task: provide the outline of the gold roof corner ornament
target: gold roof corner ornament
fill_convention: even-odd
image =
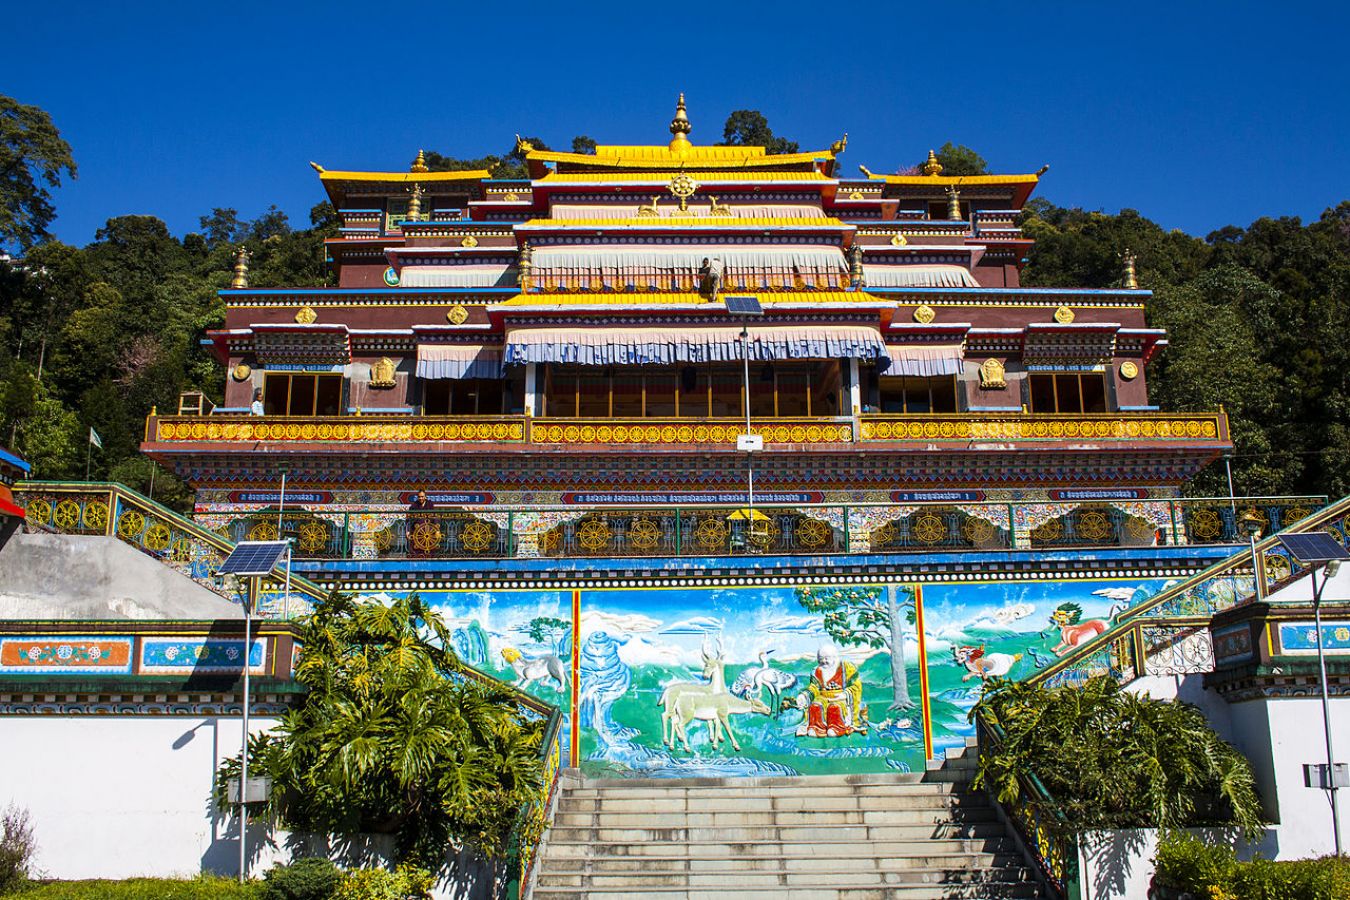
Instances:
[[[1123,267],[1123,288],[1127,290],[1135,290],[1139,288],[1136,269],[1137,257],[1129,248],[1126,248],[1121,256]]]
[[[414,184],[408,193],[410,194],[406,214],[406,219],[410,221],[417,221],[421,215],[421,203],[423,194],[423,190],[420,184]]]
[[[312,307],[305,305],[298,310],[295,316],[295,322],[302,325],[309,325],[314,323],[317,318],[317,314]]]
[[[410,167],[410,173],[427,173],[429,170],[426,162],[424,150],[420,149]]]
[[[709,217],[734,217],[734,213],[730,207],[726,205],[720,204],[715,196],[709,195],[710,203]]]
[[[848,141],[848,134],[846,131],[841,138],[833,143],[830,147],[830,151],[836,155],[842,154],[846,149]]]
[[[913,316],[914,320],[919,323],[925,325],[931,324],[936,319],[936,312],[932,307],[926,304],[922,304],[916,308]]]
[[[650,204],[644,204],[640,205],[635,215],[638,218],[659,217],[658,205],[659,195],[653,195]]]
[[[689,199],[697,192],[699,184],[690,176],[682,170],[673,177],[667,186],[669,192],[680,200],[680,212],[687,212]]]
[[[1050,164],[1044,164],[1035,174],[1038,178],[1042,176],[1050,170]]]
[[[980,385],[981,389],[1006,389],[1005,370],[1004,364],[998,359],[989,358],[979,368]]]
[[[391,358],[385,357],[372,365],[369,381],[369,386],[373,388],[393,388],[396,384],[396,363]]]
[[[534,151],[535,147],[530,141],[523,139],[517,132],[515,139],[514,151],[517,155],[524,156]]]
[[[1125,380],[1132,380],[1138,376],[1139,372],[1138,365],[1132,361],[1126,361],[1121,364],[1119,369],[1121,377]]]
[[[934,150],[930,149],[927,159],[921,166],[921,170],[924,175],[932,177],[940,176],[944,168],[937,158]]]
[[[869,179],[877,178],[865,165],[860,164],[858,168],[865,177]]]
[[[455,325],[460,325],[467,321],[469,314],[466,308],[461,304],[456,304],[446,313],[446,320]]]
[[[231,288],[237,290],[247,289],[249,285],[248,276],[248,267],[250,256],[246,247],[241,247],[236,258],[231,284]]]
[[[1054,317],[1055,321],[1061,324],[1071,324],[1075,319],[1075,314],[1071,308],[1066,305],[1062,305],[1054,312]]]
[[[691,146],[688,136],[692,128],[690,121],[687,116],[684,94],[680,92],[678,99],[675,115],[670,124],[669,129],[673,137],[668,148],[673,151],[688,150]]]
[[[310,161],[309,164],[316,172],[322,175],[326,171],[323,166],[314,161]]]

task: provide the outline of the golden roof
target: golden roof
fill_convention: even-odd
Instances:
[[[547,227],[639,227],[643,228],[680,227],[760,228],[765,227],[782,228],[786,227],[837,228],[851,227],[832,217],[744,217],[746,218],[702,216],[663,216],[615,218],[533,219],[526,222],[524,226]]]
[[[430,183],[488,179],[492,177],[488,170],[469,170],[438,172],[401,172],[391,173],[324,170],[320,172],[321,183],[338,182],[360,182],[397,184]]]
[[[575,173],[550,173],[537,181],[541,184],[578,184],[622,182],[645,183],[664,186],[679,173],[678,169],[634,172],[626,171]],[[834,183],[834,179],[829,178],[816,171],[781,172],[771,171],[738,173],[737,172],[697,172],[697,180],[700,184],[719,183],[734,183],[764,181]]]
[[[677,150],[664,146],[597,146],[595,155],[539,150],[531,151],[526,158],[532,162],[566,163],[596,168],[656,168],[677,169],[683,165],[694,169],[713,168],[768,168],[777,166],[812,164],[819,160],[833,160],[834,154],[828,150],[772,155],[766,153],[764,147],[730,146],[680,146]]]
[[[514,306],[564,306],[609,305],[631,306],[700,305],[708,307],[721,307],[721,300],[714,304],[698,293],[620,292],[550,292],[520,294],[503,301],[497,305]],[[861,291],[762,292],[733,291],[736,296],[754,296],[763,304],[793,304],[838,305],[874,304],[892,307],[896,302]]]

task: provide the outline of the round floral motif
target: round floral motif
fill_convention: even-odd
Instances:
[[[441,433],[444,439],[452,441],[460,439],[461,435],[461,430],[458,424],[449,424],[441,428]]]
[[[522,440],[524,435],[524,426],[520,423],[514,423],[510,425],[509,431],[509,435],[512,440]]]
[[[284,433],[285,439],[293,441],[301,438],[302,428],[298,423],[290,423],[285,426]]]
[[[783,425],[778,425],[770,429],[772,436],[769,442],[776,443],[785,443],[789,442],[791,435],[790,427]]]
[[[566,426],[563,430],[563,440],[567,443],[576,443],[581,435],[581,429],[576,426]]]
[[[685,425],[677,427],[677,441],[680,443],[689,443],[693,441],[694,437],[694,429],[690,426]]]
[[[404,441],[410,440],[412,436],[412,426],[408,424],[400,424],[395,427],[395,431],[394,435],[397,440]]]
[[[42,649],[38,646],[34,645],[29,648],[26,654],[27,658],[31,661],[35,661],[39,660],[42,654]]]
[[[176,660],[180,649],[176,646],[168,646],[164,652],[165,658],[171,661]]]
[[[221,436],[221,426],[217,423],[211,423],[207,429],[207,438],[213,440],[218,440]]]
[[[503,423],[497,423],[491,426],[493,439],[498,440],[504,440],[508,438],[510,434],[507,424]]]
[[[146,521],[142,514],[134,510],[129,510],[122,513],[118,520],[117,527],[117,534],[127,540],[137,539],[145,529]]]
[[[193,548],[192,542],[187,538],[181,537],[173,541],[170,548],[170,557],[174,562],[186,563],[192,561]]]
[[[67,644],[62,644],[57,647],[56,654],[59,659],[66,660],[70,659],[74,652],[73,648]]]
[[[625,425],[618,425],[613,427],[611,433],[613,441],[619,443],[626,443],[629,439],[629,427]]]
[[[90,662],[97,662],[103,657],[103,650],[97,646],[91,646],[86,649],[86,654]]]
[[[789,435],[792,443],[801,443],[805,442],[807,434],[805,427],[800,425],[790,427]]]
[[[954,423],[950,422],[942,422],[939,426],[939,434],[944,439],[952,439],[955,435],[956,431]]]
[[[753,520],[749,525],[749,540],[758,547],[765,548],[773,546],[779,541],[781,534],[777,519]]]
[[[240,649],[234,646],[230,646],[226,648],[225,653],[228,659],[235,660],[239,658],[240,654]]]
[[[319,440],[327,441],[332,439],[333,433],[333,426],[324,422],[318,426],[316,430],[316,435]],[[424,429],[426,426],[417,426]]]
[[[727,441],[728,430],[725,426],[719,425],[712,425],[709,430],[709,437],[712,443],[721,443]]]
[[[333,440],[348,440],[352,433],[351,428],[345,424],[333,425]]]
[[[1064,525],[1061,519],[1055,518],[1044,523],[1031,532],[1031,537],[1034,544],[1052,543],[1060,539],[1063,535]]]
[[[1133,538],[1137,540],[1151,539],[1155,534],[1157,529],[1154,523],[1142,518],[1134,516],[1128,516],[1125,521],[1126,532]]]
[[[374,533],[373,538],[373,543],[378,553],[386,553],[392,548],[394,541],[394,534],[392,528],[385,528]]]
[[[821,426],[811,425],[806,430],[806,440],[810,443],[817,443],[821,442],[824,435]]]
[[[668,425],[661,428],[659,436],[661,442],[666,443],[674,443],[677,438],[677,428],[672,425]]]
[[[158,552],[168,549],[172,540],[172,533],[168,526],[162,523],[156,522],[146,529],[142,538],[142,543],[147,549]]]
[[[894,523],[888,523],[877,528],[872,531],[869,536],[870,544],[873,549],[879,549],[887,547],[893,544],[897,537],[897,533]]]
[[[710,429],[706,426],[698,426],[693,429],[693,441],[696,443],[708,443],[710,439]]]
[[[306,423],[300,427],[300,436],[303,440],[312,441],[316,436],[316,427],[310,423]]]
[[[176,439],[176,430],[173,424],[160,422],[158,428],[158,433],[160,441],[167,441]]]
[[[1214,438],[1217,433],[1216,425],[1212,422],[1205,422],[1202,426],[1202,433],[1205,438]]]
[[[204,438],[206,434],[206,428],[204,423],[193,423],[190,428],[191,435],[193,439],[200,440]]]
[[[32,499],[27,505],[25,509],[26,518],[31,522],[45,524],[50,521],[52,514],[52,507],[48,501],[41,499]]]
[[[580,428],[580,437],[583,443],[591,443],[595,442],[596,436],[596,428],[593,426],[587,425]]]

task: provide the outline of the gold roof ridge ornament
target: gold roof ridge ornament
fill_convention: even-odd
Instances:
[[[423,191],[422,187],[419,183],[415,183],[409,192],[410,196],[407,206],[406,215],[407,220],[412,221],[419,221],[421,214],[421,203],[423,195]]]
[[[410,167],[410,173],[427,173],[429,169],[426,163],[425,154],[423,150],[419,149],[415,158]]]
[[[682,169],[670,181],[667,186],[670,193],[679,199],[681,212],[688,212],[688,200],[697,192],[699,184],[689,175]]]
[[[248,276],[248,266],[250,259],[246,246],[241,246],[236,258],[231,284],[231,288],[237,290],[247,289],[249,285]]]
[[[1123,279],[1122,277],[1123,288],[1127,290],[1137,290],[1139,287],[1136,268],[1137,260],[1137,256],[1127,247],[1123,252],[1121,256],[1123,267]]]
[[[846,149],[848,141],[848,134],[846,131],[841,138],[833,143],[830,147],[830,151],[836,155],[842,154]]]
[[[316,172],[322,175],[326,171],[324,167],[314,161],[310,161],[309,164]]]
[[[673,136],[669,146],[670,151],[679,152],[687,150],[692,146],[687,136],[693,128],[687,115],[684,93],[680,92],[678,99],[675,115],[670,124],[669,129]]]
[[[518,155],[523,156],[527,155],[535,150],[534,146],[530,141],[523,139],[518,132],[515,136],[515,141],[514,152]]]
[[[927,160],[922,164],[921,169],[922,173],[926,176],[934,177],[941,175],[944,168],[937,158],[934,150],[930,149]]]

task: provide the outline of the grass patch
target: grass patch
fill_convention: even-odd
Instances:
[[[262,896],[260,886],[256,883],[239,884],[236,879],[201,877],[188,880],[141,878],[122,880],[99,880],[54,882],[43,884],[32,884],[16,893],[8,895],[21,900],[257,900]]]

